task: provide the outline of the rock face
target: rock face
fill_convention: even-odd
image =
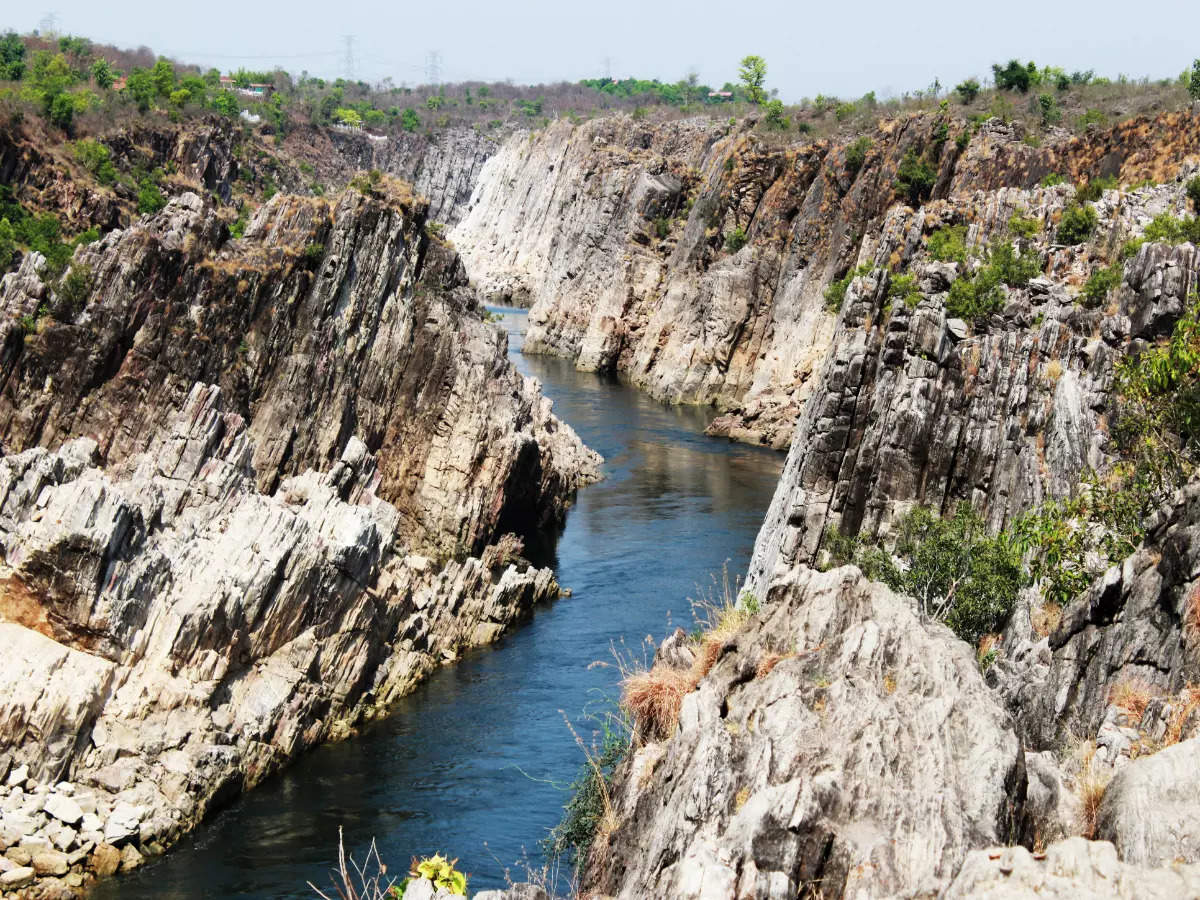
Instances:
[[[1091,842],[1078,837],[1051,845],[1040,860],[1023,847],[999,847],[971,852],[951,887],[942,895],[948,900],[963,898],[985,898],[989,900],[1011,900],[1015,898],[1102,898],[1106,900],[1167,900],[1200,895],[1200,867],[1192,865],[1148,869],[1120,862],[1113,844],[1105,842]]]
[[[1134,348],[1167,332],[1200,278],[1200,261],[1194,247],[1148,244],[1125,266],[1123,283],[1105,308],[1086,309],[1068,285],[1084,281],[1096,249],[1055,245],[1051,223],[1070,199],[1069,187],[1027,191],[1007,190],[931,203],[915,213],[904,206],[891,210],[880,232],[863,240],[867,261],[879,268],[849,284],[830,352],[798,424],[781,480],[757,542],[747,582],[751,591],[792,566],[812,562],[829,532],[883,534],[916,503],[947,511],[960,501],[969,501],[996,531],[1045,498],[1071,495],[1087,470],[1100,470],[1108,459],[1114,365]],[[1041,235],[1024,242],[1024,251],[1044,254],[1049,276],[1034,278],[1025,289],[1007,288],[1004,310],[972,328],[950,318],[944,305],[950,283],[965,273],[926,258],[921,234],[947,223],[969,223],[968,241],[980,249],[1006,230],[1014,214],[1034,219]],[[1109,195],[1095,206],[1116,241],[1139,233],[1154,215],[1186,209],[1181,180],[1131,196]],[[920,288],[920,300],[912,307],[888,297],[890,280],[882,271],[891,259],[909,267]]]
[[[489,642],[559,590],[551,572],[520,561],[520,538],[560,519],[574,489],[595,476],[597,459],[507,361],[504,334],[481,320],[452,251],[424,234],[426,208],[390,181],[378,197],[347,195],[337,204],[282,196],[259,211],[241,240],[231,241],[208,205],[194,194],[176,198],[162,213],[78,251],[75,266],[90,269],[93,291],[81,309],[65,304],[39,275],[40,258],[31,255],[0,283],[3,347],[0,353],[0,435],[10,453],[0,463],[0,774],[12,771],[0,800],[0,833],[21,851],[67,853],[67,878],[114,869],[113,844],[125,869],[138,865],[212,810],[319,742],[344,737],[465,647]]]
[[[1024,826],[1025,773],[1021,746],[1006,714],[985,687],[970,649],[942,626],[921,624],[907,602],[849,567],[824,573],[802,568],[772,584],[763,612],[725,648],[709,675],[685,698],[677,734],[665,744],[646,744],[621,771],[614,798],[620,825],[609,839],[606,864],[589,888],[626,897],[793,897],[803,889],[827,897],[923,894],[947,885],[970,850],[1019,836]],[[764,675],[759,665],[769,653],[783,656]]]
[[[512,136],[482,167],[470,208],[452,234],[474,283],[493,300],[531,306],[527,351],[567,356],[584,370],[617,370],[656,396],[676,402],[713,404],[726,413],[713,424],[714,433],[785,448],[832,348],[841,346],[835,315],[825,309],[823,291],[829,282],[874,252],[864,238],[878,231],[889,209],[900,199],[893,189],[898,166],[908,151],[924,152],[937,170],[935,199],[1034,185],[1050,171],[1078,180],[1117,173],[1127,182],[1175,177],[1180,161],[1200,150],[1200,124],[1190,115],[1170,115],[1030,148],[1015,131],[993,121],[961,149],[952,137],[961,124],[927,117],[888,123],[876,133],[861,170],[847,164],[847,146],[825,142],[779,149],[707,119],[656,124],[615,117],[572,126],[562,121],[535,135]]]

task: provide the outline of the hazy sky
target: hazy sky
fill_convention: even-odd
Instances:
[[[602,0],[588,3],[467,0],[372,2],[368,0],[214,3],[177,3],[154,0],[42,0],[44,7],[10,1],[0,16],[0,26],[28,32],[53,11],[58,30],[124,46],[144,45],[181,60],[220,67],[282,68],[330,77],[346,74],[344,35],[353,35],[354,75],[372,81],[391,76],[396,83],[424,83],[429,51],[440,51],[442,81],[477,79],[538,83],[602,75],[608,58],[612,74],[677,80],[693,68],[705,83],[716,85],[735,78],[738,59],[751,52],[766,57],[769,66],[768,83],[788,102],[819,93],[852,97],[874,89],[881,97],[927,86],[936,76],[945,84],[990,73],[990,63],[1016,56],[1073,69],[1095,69],[1098,74],[1162,77],[1178,75],[1200,52],[1200,3],[1195,0],[1085,1],[1044,0],[899,2],[872,0],[678,2],[674,0]]]

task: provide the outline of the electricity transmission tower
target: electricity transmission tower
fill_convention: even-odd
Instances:
[[[441,51],[435,51],[428,52],[426,72],[429,84],[436,86],[440,85],[441,73]]]
[[[347,81],[352,82],[355,80],[355,71],[353,47],[354,35],[346,35],[343,37],[345,49],[344,63],[345,77]]]

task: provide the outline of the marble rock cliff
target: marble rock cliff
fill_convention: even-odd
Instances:
[[[721,412],[712,432],[785,449],[836,339],[837,315],[826,308],[823,290],[851,267],[901,196],[895,186],[899,167],[910,151],[924,156],[937,174],[931,195],[938,200],[1008,187],[1029,188],[1051,171],[1078,181],[1101,175],[1119,175],[1125,183],[1175,176],[1181,160],[1200,151],[1200,127],[1192,115],[1172,114],[1029,147],[1018,130],[994,121],[973,133],[971,125],[948,117],[922,116],[885,122],[871,136],[865,158],[857,161],[848,142],[828,141],[779,147],[752,133],[703,118],[656,124],[617,116],[576,125],[558,121],[540,133],[515,135],[482,165],[471,203],[452,234],[474,282],[488,298],[531,307],[527,350],[569,357],[583,370],[616,370],[658,398],[716,406]]]
[[[32,253],[0,285],[3,321],[0,488],[0,644],[0,840],[10,881],[37,877],[36,890],[68,889],[160,851],[201,818],[316,743],[345,736],[463,648],[489,642],[559,591],[552,573],[521,560],[521,538],[560,521],[575,488],[596,477],[597,459],[507,360],[504,334],[482,320],[453,251],[425,233],[427,207],[398,182],[385,181],[373,197],[350,191],[335,202],[280,196],[263,207],[235,241],[203,199],[184,193],[163,210],[78,251],[74,265],[91,280],[86,302],[75,303]]]

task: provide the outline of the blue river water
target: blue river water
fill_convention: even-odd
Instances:
[[[545,864],[538,844],[558,821],[583,755],[563,720],[564,711],[585,741],[592,741],[597,726],[590,714],[603,710],[617,694],[611,647],[642,658],[644,641],[694,623],[688,598],[707,592],[726,564],[731,575],[743,572],[781,468],[782,454],[703,436],[711,411],[664,405],[610,378],[575,371],[569,362],[519,354],[526,317],[522,311],[499,310],[510,335],[510,355],[522,373],[538,378],[559,415],[605,458],[605,481],[582,490],[547,560],[574,595],[539,610],[530,624],[438,671],[400,704],[393,715],[346,742],[319,748],[220,812],[164,855],[136,872],[100,884],[91,896],[124,900],[226,897],[312,898],[307,881],[328,888],[341,825],[348,852],[361,859],[372,838],[393,872],[403,871],[412,857],[441,852],[460,859],[458,867],[470,875],[469,893],[515,881]]]

